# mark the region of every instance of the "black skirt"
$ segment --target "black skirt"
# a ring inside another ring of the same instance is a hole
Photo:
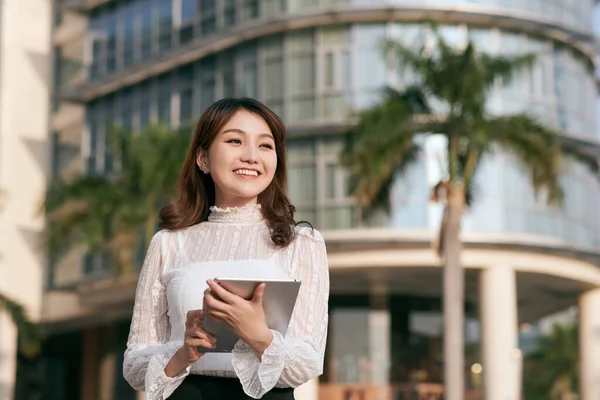
[[[180,385],[169,398],[169,400],[246,400],[253,399],[245,394],[238,378],[227,378],[198,375],[188,375]],[[263,400],[294,400],[293,388],[274,388],[262,397]]]

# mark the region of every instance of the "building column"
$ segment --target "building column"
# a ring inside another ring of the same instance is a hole
[[[2,0],[0,4],[0,224],[0,292],[22,304],[32,321],[38,321],[42,314],[42,294],[45,257],[39,250],[39,236],[45,221],[39,211],[46,185],[47,171],[48,116],[50,111],[49,85],[51,81],[52,50],[51,43],[52,2],[45,0]],[[17,332],[8,316],[3,311],[0,316],[0,400],[13,399],[17,372]]]
[[[520,367],[521,359],[518,347],[517,312],[516,274],[514,269],[506,265],[495,265],[483,270],[480,275],[480,318],[482,334],[482,353],[485,400],[520,400]]]
[[[581,400],[595,400],[600,399],[600,288],[596,288],[581,295],[579,299],[579,306],[580,374],[580,388]]]
[[[370,301],[371,309],[369,312],[369,339],[370,369],[371,375],[370,384],[386,385],[390,383],[391,332],[391,320],[389,306],[389,295],[385,289],[376,288],[371,294]]]

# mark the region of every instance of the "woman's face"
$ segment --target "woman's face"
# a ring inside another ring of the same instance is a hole
[[[202,170],[211,174],[215,187],[215,205],[219,207],[238,207],[248,204],[256,204],[258,195],[266,189],[273,179],[277,166],[277,157],[274,138],[268,125],[262,117],[244,110],[240,110],[228,121],[214,139],[207,152],[202,151],[198,157],[197,163]]]

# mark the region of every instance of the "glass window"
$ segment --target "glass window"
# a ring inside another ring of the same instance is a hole
[[[324,59],[324,82],[325,88],[332,88],[335,84],[334,79],[335,73],[334,56],[333,52],[326,52]]]
[[[214,33],[216,30],[217,25],[216,20],[216,0],[199,0],[200,2],[201,29],[201,33],[204,35]]]
[[[292,32],[288,35],[286,40],[288,45],[289,50],[291,53],[300,52],[310,52],[314,51],[314,37],[313,30],[302,30]]]
[[[132,112],[133,108],[133,97],[131,88],[125,88],[121,93],[121,124],[124,130],[132,130],[133,126]]]
[[[342,81],[342,86],[345,90],[351,88],[352,84],[352,76],[351,71],[352,67],[350,51],[348,50],[343,50],[340,55],[340,62],[341,72],[340,70]]]
[[[285,0],[263,0],[264,4],[264,16],[266,17],[270,16],[275,15],[284,11],[285,9]]]
[[[381,54],[381,46],[383,45],[386,38],[386,25],[381,23],[375,24],[359,24],[355,26],[356,44],[357,46],[371,48],[379,50]]]
[[[423,26],[421,24],[401,23],[397,23],[392,25],[391,30],[391,36],[393,40],[399,41],[404,44],[416,47],[420,47],[423,43],[424,37],[422,33]]]
[[[324,182],[325,196],[326,199],[336,199],[336,170],[335,165],[331,164],[325,165],[325,178]]]
[[[259,14],[259,4],[258,0],[242,0],[241,14],[240,18],[242,22],[257,18]]]
[[[287,150],[287,157],[290,164],[306,161],[308,160],[313,161],[313,157],[316,155],[314,140],[310,139],[308,140],[296,140],[290,141],[286,144]]]
[[[298,207],[295,214],[294,218],[296,222],[302,221],[306,221],[309,222],[314,225],[316,222],[317,218],[317,214],[315,208],[312,208]]]
[[[241,91],[241,96],[254,98],[258,97],[257,89],[258,82],[258,78],[257,63],[255,59],[253,60],[245,60],[242,64]]]
[[[115,8],[110,8],[107,14],[106,25],[106,73],[112,73],[116,70],[117,50],[117,14]]]
[[[262,72],[261,81],[263,85],[262,91],[263,95],[266,100],[282,98],[284,86],[283,79],[283,60],[280,56],[276,58],[267,59]]]
[[[323,46],[336,45],[341,45],[350,43],[350,30],[349,26],[327,26],[322,28],[321,29],[321,42]]]
[[[193,21],[196,15],[197,11],[197,0],[181,0],[181,19],[182,25]]]
[[[178,81],[180,97],[180,123],[188,123],[194,117],[193,108],[194,99],[193,82],[193,66],[187,66],[180,69]]]
[[[359,50],[362,55],[356,59],[356,82],[358,89],[373,88],[380,88],[386,85],[387,80],[386,65],[384,58],[380,50],[374,49],[365,49],[367,48]]]
[[[299,55],[292,55],[290,59],[288,81],[288,87],[289,85],[291,95],[309,92],[315,89],[315,71],[314,54],[301,54]]]
[[[316,200],[316,167],[312,162],[311,164],[291,165],[289,169],[288,189],[288,193],[293,203],[299,205],[313,204]]]
[[[208,58],[201,61],[199,69],[200,87],[200,107],[202,112],[215,101],[216,97],[215,65],[215,61],[214,58]]]
[[[91,44],[92,54],[92,59],[89,72],[90,80],[96,80],[103,73],[105,60],[105,34],[99,29],[99,25],[104,22],[97,18],[91,20],[91,29],[89,35],[89,40]]]
[[[327,208],[323,210],[323,223],[320,229],[346,229],[350,228],[354,226],[354,211],[355,211],[353,206],[338,206],[336,207]]]
[[[200,4],[200,9],[201,13],[203,13],[214,12],[214,11],[216,7],[216,0],[197,0]]]
[[[158,122],[166,124],[170,124],[171,118],[171,95],[172,83],[171,74],[166,74],[158,77],[157,94],[157,106]]]
[[[137,3],[139,7],[137,11],[140,19],[141,30],[140,51],[140,56],[143,61],[151,57],[152,51],[152,44],[153,40],[152,35],[152,9],[146,4],[142,2]]]
[[[136,15],[135,4],[132,2],[128,2],[123,5],[124,9],[123,12],[123,63],[124,67],[130,66],[134,61],[135,53],[135,49],[134,45],[135,41],[135,33],[136,29],[135,25],[136,19]]]
[[[171,37],[173,24],[172,5],[172,0],[154,0],[157,1],[156,7],[158,14],[158,42],[159,52],[165,51],[171,48]]]
[[[314,96],[303,97],[304,96],[301,98],[292,99],[289,104],[289,118],[291,122],[305,121],[309,121],[314,119],[315,115],[315,103]]]
[[[494,53],[496,50],[495,42],[492,36],[492,33],[490,29],[483,29],[472,27],[468,27],[468,31],[467,33],[468,39],[474,46],[478,51],[482,51],[490,53]]]
[[[222,97],[235,97],[235,80],[234,67],[231,63],[227,63],[221,68],[222,80]]]
[[[224,27],[228,27],[234,25],[236,21],[236,10],[235,6],[236,4],[236,0],[222,0],[224,1],[223,8],[223,23]]]
[[[139,119],[139,126],[140,130],[145,128],[150,122],[151,109],[150,111],[151,103],[150,99],[151,93],[150,82],[146,81],[139,85],[137,89],[137,95],[139,107],[138,111]]]

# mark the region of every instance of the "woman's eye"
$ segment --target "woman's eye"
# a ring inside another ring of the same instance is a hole
[[[260,146],[270,149],[273,149],[273,145],[269,144],[264,144]]]
[[[241,141],[238,139],[232,139],[228,141],[226,142],[228,143],[241,144]]]

